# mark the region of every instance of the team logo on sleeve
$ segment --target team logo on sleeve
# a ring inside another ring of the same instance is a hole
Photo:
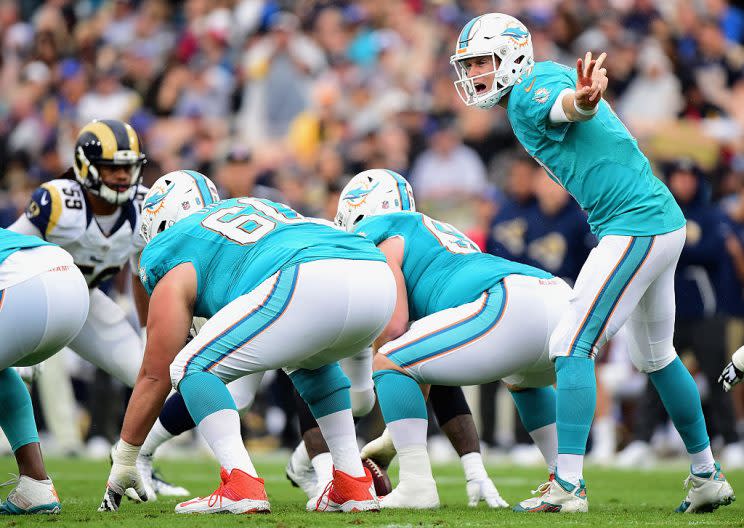
[[[38,203],[32,200],[29,204],[26,209],[26,215],[29,219],[37,217],[41,213],[41,209]]]
[[[544,88],[540,88],[535,91],[532,100],[540,104],[544,104],[549,98],[550,94],[550,90]]]

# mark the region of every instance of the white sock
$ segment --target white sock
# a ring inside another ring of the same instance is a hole
[[[689,454],[691,462],[691,472],[695,474],[704,474],[713,472],[715,469],[715,461],[710,446],[697,453]]]
[[[412,445],[423,445],[426,449],[426,437],[428,425],[428,420],[417,418],[406,418],[387,423],[387,429],[396,449],[399,454],[401,449]]]
[[[345,409],[316,419],[331,454],[335,468],[353,477],[361,477],[365,475],[357,443],[352,413],[350,409]]]
[[[614,453],[616,445],[615,422],[612,416],[605,416],[594,421],[592,428],[593,450],[597,450],[599,452],[607,452]]]
[[[222,467],[229,472],[236,468],[256,478],[257,473],[243,442],[240,432],[240,420],[237,411],[230,409],[223,409],[207,416],[198,424],[197,428],[208,444]]]
[[[488,478],[484,465],[481,453],[479,452],[472,452],[462,456],[461,459],[465,475],[467,481],[480,480]]]
[[[157,419],[145,440],[140,451],[140,456],[153,457],[158,447],[170,439],[174,438],[174,436],[166,430],[159,419]]]
[[[333,460],[330,452],[322,453],[317,455],[311,460],[312,466],[315,471],[318,484],[323,486],[333,479]]]
[[[583,467],[584,455],[568,454],[557,454],[557,464],[556,473],[561,479],[574,485],[578,485],[580,480],[583,479]]]
[[[399,477],[400,482],[409,479],[433,479],[430,462],[427,451],[427,444],[426,437],[429,420],[417,418],[406,418],[388,423],[387,427],[398,455],[400,468]]]
[[[400,465],[399,478],[400,483],[410,479],[417,480],[424,479],[433,481],[431,466],[425,444],[409,445],[403,448],[398,449],[399,467]]]
[[[549,473],[555,473],[556,467],[556,462],[558,455],[557,451],[558,445],[556,424],[552,423],[529,432],[529,434],[541,452],[545,460]],[[562,473],[560,478],[564,478]]]
[[[310,467],[311,461],[305,445],[304,441],[301,441],[292,453],[291,456],[292,465],[295,469],[300,470],[304,470]]]

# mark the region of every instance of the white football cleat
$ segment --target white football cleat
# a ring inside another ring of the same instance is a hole
[[[707,475],[697,475],[692,473],[684,480],[684,489],[689,489],[686,497],[675,511],[679,513],[708,513],[713,511],[719,507],[731,504],[735,499],[734,491],[722,472],[719,464],[716,462],[714,471]]]
[[[314,468],[311,463],[304,465],[296,464],[290,456],[285,469],[285,473],[287,478],[294,487],[299,487],[310,498],[317,497],[319,491],[317,477]]]
[[[1,485],[16,484],[9,494],[6,500],[0,504],[0,514],[18,515],[23,514],[56,514],[61,512],[61,503],[53,484],[50,479],[38,481],[22,474],[18,479],[14,479]]]
[[[643,468],[648,467],[655,462],[656,457],[652,448],[647,442],[636,440],[629,444],[615,456],[615,466],[619,468]]]
[[[263,479],[252,476],[238,469],[234,469],[229,473],[221,467],[221,482],[216,491],[207,497],[200,497],[178,504],[175,508],[175,513],[182,514],[196,513],[201,514],[228,513],[236,514],[257,513],[269,513],[271,508],[265,491]]]
[[[393,443],[392,438],[386,427],[381,436],[367,443],[361,450],[360,454],[362,459],[370,458],[382,467],[386,469],[397,453]]]
[[[380,505],[382,509],[395,509],[402,508],[425,509],[439,509],[440,503],[435,481],[432,479],[411,479],[401,480],[398,485],[393,489],[391,493],[380,499]]]
[[[554,513],[583,513],[588,512],[588,503],[585,484],[582,479],[578,485],[573,485],[556,477],[551,476],[550,480],[531,492],[539,496],[522,501],[512,509],[516,512],[526,512],[533,513],[537,512]]]

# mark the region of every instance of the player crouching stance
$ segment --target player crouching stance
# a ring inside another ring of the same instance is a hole
[[[222,467],[220,485],[212,495],[176,505],[176,513],[234,513],[269,512],[267,495],[241,439],[238,412],[225,383],[252,373],[285,367],[300,394],[308,403],[329,446],[335,469],[333,480],[316,504],[319,511],[355,511],[379,509],[371,476],[361,464],[350,407],[349,382],[336,360],[362,351],[380,334],[393,312],[396,286],[382,254],[368,241],[315,222],[276,202],[247,198],[219,201],[212,182],[194,171],[176,171],[160,178],[145,198],[141,233],[148,242],[141,256],[139,274],[150,297],[145,358],[128,407],[101,509],[115,511],[126,488],[143,489],[135,464],[139,449],[172,385],[181,393],[191,416]],[[210,319],[195,338],[183,348],[194,315]]]
[[[20,475],[16,485],[4,502],[0,503],[0,514],[60,513],[60,501],[43,463],[31,400],[27,388],[12,366],[28,366],[40,363],[64,347],[78,334],[88,316],[89,298],[86,281],[68,253],[59,247],[37,238],[0,229],[0,333],[2,340],[0,351],[0,426],[9,440],[17,462]]]
[[[502,379],[509,384],[521,418],[543,454],[552,473],[557,453],[554,376],[548,345],[551,333],[568,306],[570,289],[566,283],[541,270],[482,253],[474,243],[453,227],[416,212],[410,186],[400,175],[391,171],[376,169],[361,173],[354,177],[341,194],[337,218],[340,225],[373,241],[384,254],[396,280],[397,300],[392,319],[377,341],[373,376],[382,413],[399,458],[401,483],[380,501],[382,508],[437,508],[439,499],[426,449],[427,417],[425,400],[418,384],[453,385],[474,385]]]

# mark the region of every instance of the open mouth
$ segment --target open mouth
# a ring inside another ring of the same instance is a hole
[[[486,92],[487,88],[485,84],[483,83],[475,83],[474,86],[476,93],[479,94]]]
[[[108,187],[112,189],[114,191],[118,193],[122,193],[128,191],[131,185],[127,184],[108,184]]]

